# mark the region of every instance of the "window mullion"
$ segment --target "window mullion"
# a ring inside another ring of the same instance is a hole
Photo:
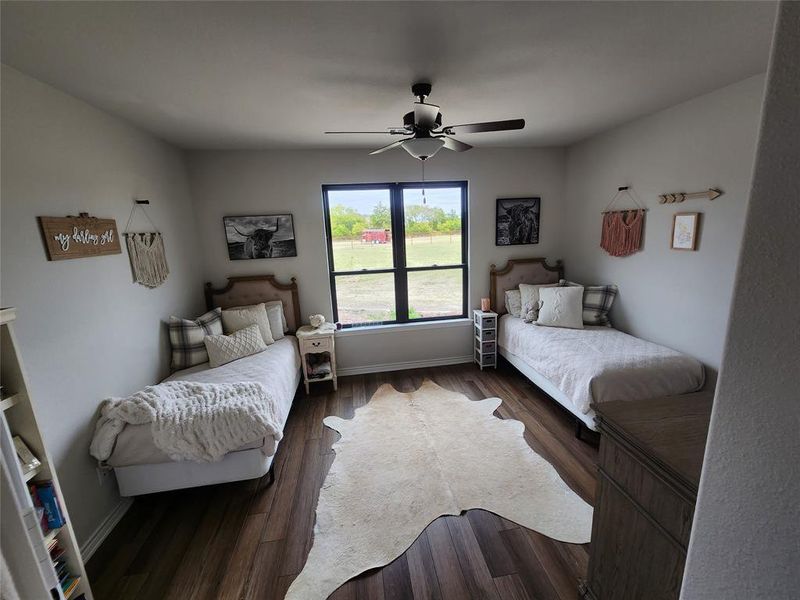
[[[394,183],[391,187],[392,239],[395,267],[395,293],[396,317],[398,322],[408,322],[408,302],[405,245],[404,213],[401,187]]]

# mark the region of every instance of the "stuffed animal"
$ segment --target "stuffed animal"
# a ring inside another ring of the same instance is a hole
[[[311,326],[318,329],[325,323],[325,319],[324,315],[320,314],[309,315],[309,321]]]

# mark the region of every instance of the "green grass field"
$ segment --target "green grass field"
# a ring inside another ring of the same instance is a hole
[[[347,323],[389,320],[394,320],[394,279],[392,274],[364,274],[336,278],[337,300],[340,321]],[[462,271],[458,269],[410,273],[408,282],[410,312],[412,317],[428,317],[461,314]],[[406,252],[408,266],[423,266],[459,264],[461,260],[461,235],[435,235],[407,239]],[[392,267],[392,244],[362,244],[358,241],[334,240],[333,249],[335,271],[345,271]]]

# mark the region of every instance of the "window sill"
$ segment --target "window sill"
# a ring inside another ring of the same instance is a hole
[[[431,329],[441,329],[459,327],[471,326],[472,322],[472,318],[456,318],[452,319],[435,321],[429,321],[414,323],[407,323],[367,326],[343,329],[336,332],[336,337],[347,337],[380,333],[421,331]]]

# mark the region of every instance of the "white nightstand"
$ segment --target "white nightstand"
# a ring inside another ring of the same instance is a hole
[[[298,339],[306,391],[308,395],[310,383],[326,381],[332,381],[334,390],[337,390],[337,383],[335,349],[335,343],[334,336],[336,329],[333,324],[324,324],[321,328],[315,328],[308,326],[300,327],[295,334]]]
[[[474,359],[481,369],[490,366],[496,368],[497,362],[497,334],[498,316],[495,312],[476,309],[473,312],[474,346]]]

